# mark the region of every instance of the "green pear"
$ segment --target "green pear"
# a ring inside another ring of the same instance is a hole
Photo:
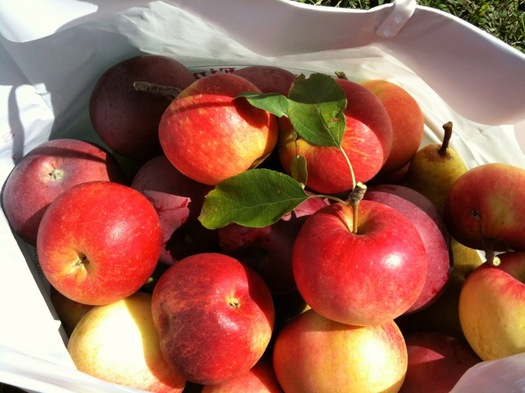
[[[453,270],[454,272],[463,276],[466,278],[475,268],[481,265],[484,261],[481,256],[477,250],[466,246],[461,243],[454,238],[450,236],[450,251],[453,263]]]
[[[450,188],[457,178],[468,170],[464,162],[458,153],[448,145],[452,135],[452,123],[448,122],[443,125],[444,132],[444,136],[441,144],[437,143],[431,143],[424,146],[418,150],[410,162],[404,181],[405,185],[418,191],[430,199],[438,209],[443,216],[444,212],[444,204]]]

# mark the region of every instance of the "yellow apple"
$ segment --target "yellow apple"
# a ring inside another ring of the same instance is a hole
[[[486,263],[475,269],[467,278],[462,288],[459,300],[459,318],[466,339],[475,352],[484,360],[490,360],[505,357],[525,351],[525,252],[509,252],[499,255],[501,263],[497,266]]]
[[[68,345],[68,350],[76,366],[80,371],[106,381],[137,389],[147,390],[153,392],[179,393],[183,391],[186,382],[184,378],[170,368],[164,360],[160,351],[158,334],[153,324],[151,313],[151,294],[138,292],[131,296],[107,305],[93,307],[78,323],[72,333]]]

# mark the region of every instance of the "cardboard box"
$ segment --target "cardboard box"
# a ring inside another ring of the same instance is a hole
[[[19,1],[0,4],[0,76],[0,105],[3,109],[0,124],[0,181],[2,185],[19,158],[45,140],[67,136],[88,136],[101,143],[93,134],[87,113],[87,101],[96,79],[106,68],[123,59],[141,53],[154,53],[172,56],[198,72],[221,72],[221,68],[254,64],[271,64],[306,72],[325,72],[344,71],[351,79],[384,78],[400,84],[418,99],[425,113],[426,125],[424,143],[439,140],[444,122],[452,120],[457,131],[451,143],[470,167],[488,162],[498,161],[525,167],[525,91],[521,83],[525,74],[525,55],[465,22],[436,10],[416,5],[416,1],[402,0],[367,11],[309,6],[287,0],[262,0],[247,2],[227,0],[115,1],[47,0]],[[65,348],[65,336],[49,300],[47,284],[38,269],[35,250],[13,235],[2,211],[0,215],[0,237],[2,244],[2,263],[0,267],[0,381],[37,392],[84,391],[128,392],[133,390],[107,384],[77,372]],[[525,382],[519,378],[525,368],[525,356],[484,364],[483,372],[474,370],[453,392],[525,391]],[[472,388],[480,375],[491,376]]]

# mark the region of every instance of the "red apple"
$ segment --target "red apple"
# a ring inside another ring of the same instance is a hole
[[[251,269],[232,257],[218,253],[202,253],[186,257],[169,267],[159,280],[153,290],[152,309],[153,320],[159,334],[162,353],[170,366],[189,381],[200,384],[219,384],[245,373],[255,365],[266,351],[272,335],[275,315],[271,293],[261,277]]]
[[[53,200],[63,192],[75,185],[88,181],[99,180],[119,182],[125,182],[125,177],[119,164],[113,155],[101,147],[93,143],[74,139],[65,138],[47,141],[34,148],[18,162],[6,180],[2,197],[3,208],[7,218],[14,232],[26,242],[34,246],[36,242],[39,224],[46,209]]]
[[[80,303],[91,305],[104,305],[126,297],[137,291],[148,279],[154,270],[160,254],[161,234],[159,219],[153,206],[141,193],[125,185],[105,181],[91,181],[74,186],[57,197],[47,209],[42,219],[38,233],[37,242],[38,259],[43,273],[52,286],[67,297]]]
[[[131,183],[131,187],[143,193],[154,206],[159,216],[163,235],[163,246],[161,250],[160,262],[171,264],[189,255],[201,252],[214,251],[218,250],[217,233],[204,227],[197,219],[201,209],[206,194],[210,191],[211,187],[195,181],[180,173],[163,154],[146,161],[138,170]]]
[[[424,133],[424,115],[416,99],[406,89],[399,85],[390,81],[378,79],[362,81],[361,85],[367,88],[379,98],[385,107],[389,115],[392,125],[393,136],[391,150],[384,165],[381,169],[380,174],[390,174],[404,167],[411,159],[420,147]]]
[[[381,324],[361,327],[344,324],[322,317],[312,310],[308,310],[286,324],[277,335],[273,352],[274,369],[278,381],[286,393],[332,393],[336,392],[353,393],[394,393],[398,391],[403,381],[407,368],[407,351],[404,339],[397,325],[392,321],[387,321]]]
[[[114,151],[125,157],[143,161],[161,153],[158,135],[158,124],[163,113],[170,103],[172,98],[160,94],[138,91],[133,86],[133,82],[146,82],[183,89],[196,80],[193,74],[180,62],[167,56],[148,54],[128,58],[110,67],[99,77],[91,94],[89,105],[89,114],[93,127],[102,140]]]
[[[295,76],[292,72],[283,68],[276,66],[255,65],[241,68],[235,70],[234,74],[241,76],[248,80],[258,87],[263,93],[278,93],[287,96]]]
[[[252,268],[260,274],[274,294],[288,293],[297,289],[292,268],[292,252],[295,239],[302,225],[311,214],[328,204],[328,200],[317,198],[309,198],[294,209],[291,213],[287,214],[274,224],[266,227],[258,228],[247,227],[236,224],[231,224],[218,229],[219,244],[221,251],[238,259]]]
[[[525,220],[521,219],[525,197],[525,169],[508,164],[498,163],[489,163],[472,168],[458,178],[449,191],[445,205],[445,217],[451,235],[461,243],[469,247],[485,251],[525,250]]]
[[[361,200],[358,209],[358,223],[353,223],[353,210],[351,206],[340,203],[333,204],[323,208],[311,215],[303,225],[295,241],[293,253],[293,271],[298,289],[308,305],[318,313],[327,318],[343,323],[354,325],[377,325],[405,313],[418,299],[426,281],[428,265],[427,257],[424,244],[418,231],[412,222],[401,213],[389,206],[375,201]]]
[[[404,335],[407,347],[408,359],[408,367],[404,382],[398,393],[449,393],[465,372],[471,367],[482,361],[466,342],[441,332],[421,332]]]
[[[428,261],[428,267],[426,280],[422,290],[417,300],[405,313],[414,312],[426,307],[436,300],[442,293],[447,283],[452,271],[452,262],[449,253],[448,237],[444,228],[444,222],[441,220],[442,225],[438,225],[430,215],[424,210],[409,200],[395,194],[390,191],[402,186],[378,186],[367,191],[364,198],[370,200],[382,203],[396,209],[412,222],[418,231],[424,244]],[[438,212],[432,204],[433,209],[429,209],[436,213]],[[421,199],[426,200],[431,203],[427,198],[421,195]],[[439,215],[434,218],[438,219]]]
[[[348,104],[344,112],[346,119],[346,128],[343,136],[342,147],[348,156],[353,168],[357,181],[365,183],[376,175],[384,164],[389,154],[392,143],[392,125],[386,109],[378,98],[366,88],[357,83],[342,79],[336,80],[347,95]],[[352,177],[347,163],[341,151],[335,147],[319,146],[313,145],[302,139],[296,140],[294,130],[288,118],[279,118],[280,134],[278,145],[280,158],[284,169],[287,173],[291,173],[291,160],[298,154],[306,157],[308,173],[307,187],[315,192],[331,194],[349,191],[353,188]]]
[[[463,285],[459,299],[459,319],[466,339],[475,352],[484,360],[497,359],[519,353],[525,352],[525,252],[508,252],[499,255],[500,262],[499,266],[493,266],[487,263],[481,265],[468,275]]]
[[[244,98],[235,98],[240,92],[262,92],[245,78],[231,74],[211,74],[197,80],[179,94],[162,116],[159,127],[159,136],[162,148],[167,158],[180,172],[194,180],[209,185],[214,185],[227,178],[259,165],[272,151],[276,145],[278,133],[276,117],[268,112],[254,107]]]
[[[268,355],[264,355],[258,363],[248,371],[221,384],[215,385],[204,385],[200,393],[284,393],[277,380],[274,372],[272,358]]]

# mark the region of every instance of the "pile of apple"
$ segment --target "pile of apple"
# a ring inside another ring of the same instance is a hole
[[[53,139],[33,149],[16,164],[3,189],[3,208],[15,234],[36,248],[40,266],[51,287],[53,303],[69,336],[68,351],[79,370],[107,381],[153,392],[429,392],[448,392],[468,368],[480,362],[522,352],[525,346],[525,223],[520,214],[525,194],[525,169],[495,162],[468,169],[449,145],[453,124],[445,122],[443,143],[423,146],[424,118],[417,101],[404,88],[386,80],[352,81],[342,74],[297,75],[276,66],[254,66],[197,77],[177,60],[159,55],[142,55],[116,64],[99,77],[88,104],[92,126],[103,144],[73,139]]]

